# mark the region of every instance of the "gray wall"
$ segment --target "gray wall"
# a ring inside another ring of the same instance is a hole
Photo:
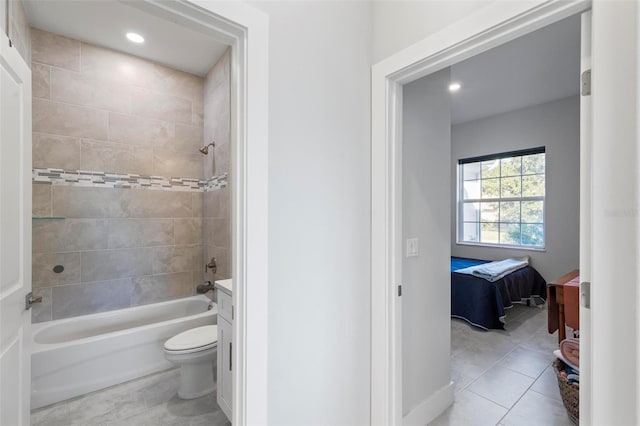
[[[450,96],[447,89],[450,77],[450,70],[446,69],[406,85],[403,93],[403,202],[402,206],[403,236],[403,251],[407,238],[419,238],[419,257],[403,258],[402,275],[403,291],[402,306],[403,415],[406,415],[436,392],[449,384],[450,313],[449,230],[451,218],[447,205],[451,195],[449,191],[450,143]],[[434,372],[432,366],[439,366]]]
[[[579,184],[580,172],[579,97],[571,97],[560,100],[452,126],[451,165],[451,194],[457,194],[457,159],[541,146],[546,146],[546,251],[478,247],[456,244],[456,197],[452,197],[452,213],[451,238],[452,256],[495,260],[509,257],[529,255],[533,266],[549,281],[579,266]]]
[[[372,34],[373,60],[374,64],[423,39],[457,21],[475,12],[491,3],[491,0],[429,0],[397,1],[377,0],[371,2],[372,8],[372,17],[373,29]]]
[[[370,423],[370,50],[370,2],[256,2],[250,3],[269,15],[269,299],[269,352],[268,356],[269,396],[268,408],[269,425],[357,425]]]

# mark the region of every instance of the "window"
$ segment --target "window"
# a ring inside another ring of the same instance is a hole
[[[545,147],[460,160],[459,161],[458,226],[458,242],[476,244],[498,246],[544,248],[545,242],[544,214],[545,210]]]

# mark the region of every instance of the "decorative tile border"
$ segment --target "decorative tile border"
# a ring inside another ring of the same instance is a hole
[[[155,176],[149,176],[134,174],[118,174],[84,170],[66,171],[62,169],[44,168],[37,168],[32,170],[32,180],[34,184],[62,185],[109,188],[127,188],[195,192],[208,192],[227,187],[227,174],[212,177],[206,180],[201,180],[189,178],[182,178]]]
[[[227,173],[222,174],[224,175],[215,176],[210,178],[205,181],[204,186],[204,192],[209,192],[217,189],[226,188],[228,180]]]

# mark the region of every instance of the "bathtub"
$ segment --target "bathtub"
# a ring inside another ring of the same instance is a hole
[[[31,409],[38,408],[176,366],[165,359],[162,346],[166,340],[178,333],[195,327],[217,323],[217,306],[204,295],[191,297],[153,304],[36,324],[32,325],[32,386]]]

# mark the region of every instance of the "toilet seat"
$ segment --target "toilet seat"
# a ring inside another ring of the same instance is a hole
[[[165,352],[176,355],[181,354],[186,354],[204,351],[217,347],[217,325],[207,325],[188,330],[178,334],[165,342],[164,347]]]

